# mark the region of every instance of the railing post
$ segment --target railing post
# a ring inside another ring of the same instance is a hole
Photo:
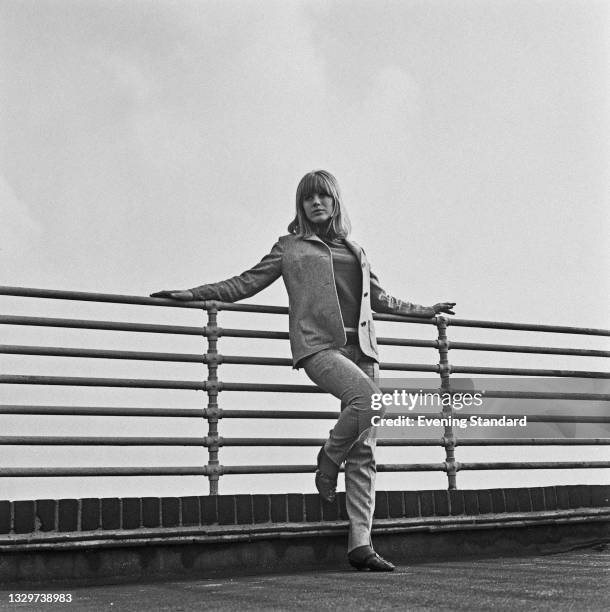
[[[218,323],[217,319],[218,309],[213,305],[207,309],[208,317],[206,332],[208,347],[205,360],[208,371],[206,386],[208,404],[205,412],[208,423],[207,445],[208,449],[208,463],[209,495],[218,495],[218,487],[220,474],[218,454],[219,450],[219,438],[218,425],[219,417],[218,394],[218,352],[217,348],[218,338]]]
[[[439,372],[441,380],[441,397],[445,397],[447,394],[451,395],[450,379],[450,373],[451,369],[448,357],[449,349],[449,345],[447,337],[447,318],[438,314],[435,319],[438,331],[438,336],[437,343],[439,354]],[[453,427],[450,423],[449,425],[445,426],[443,439],[446,455],[446,467],[448,482],[448,489],[457,489],[457,484],[456,480],[457,468],[455,457],[455,440]],[[449,422],[451,423],[453,415],[453,400],[447,405],[443,404],[442,414],[443,418],[449,418]]]

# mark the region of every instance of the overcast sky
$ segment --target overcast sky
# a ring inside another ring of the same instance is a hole
[[[294,215],[294,192],[301,175],[317,167],[337,175],[354,228],[353,238],[363,245],[384,287],[398,297],[423,304],[452,299],[460,317],[609,327],[610,45],[609,2],[592,0],[390,1],[223,1],[4,0],[0,5],[0,284],[143,295],[158,289],[188,287],[225,278],[252,266],[268,251]],[[78,304],[63,304],[63,316],[107,317],[109,312]],[[279,281],[251,302],[287,304],[284,288]],[[4,402],[41,401],[22,388],[3,389]],[[4,328],[8,343],[45,343],[37,336]],[[5,312],[55,312],[4,299]],[[567,336],[548,343],[603,347],[603,343]],[[600,360],[566,361],[564,367],[607,369]],[[8,372],[27,373],[24,360],[2,356]],[[513,355],[501,362],[510,365],[528,358]],[[463,355],[461,362],[476,362],[474,355]],[[243,370],[232,379],[249,379]]]

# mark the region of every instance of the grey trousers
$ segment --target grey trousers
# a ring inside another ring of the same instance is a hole
[[[360,546],[371,545],[370,537],[375,501],[375,487],[376,467],[374,455],[376,440],[376,428],[371,426],[371,416],[381,413],[371,409],[371,394],[380,392],[378,385],[379,373],[378,363],[363,355],[358,345],[350,344],[338,349],[326,349],[308,357],[302,365],[310,379],[318,386],[341,400],[341,414],[324,446],[325,451],[330,459],[339,467],[345,461],[346,507],[350,523],[348,543],[348,552]]]

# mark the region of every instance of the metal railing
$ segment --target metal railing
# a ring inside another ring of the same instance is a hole
[[[207,338],[207,353],[188,354],[43,346],[0,345],[3,354],[188,363],[200,363],[207,366],[207,377],[204,381],[0,374],[0,383],[9,384],[199,390],[207,393],[207,406],[203,408],[123,408],[99,406],[0,405],[0,414],[129,417],[180,417],[205,419],[209,427],[205,437],[89,437],[67,436],[0,436],[0,445],[163,446],[194,446],[208,448],[207,465],[190,467],[80,467],[0,468],[0,477],[36,477],[205,475],[209,480],[209,493],[216,496],[220,475],[238,474],[305,473],[315,471],[315,465],[220,465],[219,448],[231,446],[320,446],[324,440],[315,438],[223,437],[218,434],[221,419],[337,419],[339,412],[300,410],[275,410],[221,409],[218,401],[220,392],[322,393],[314,385],[232,382],[219,380],[219,366],[223,364],[291,366],[293,361],[286,358],[228,355],[219,352],[219,340],[224,337],[287,340],[288,332],[222,328],[217,322],[220,311],[274,314],[289,314],[286,307],[269,306],[211,301],[186,302],[144,297],[12,287],[0,287],[0,295],[205,310],[208,320],[203,327],[44,317],[0,315],[0,324],[201,336]],[[448,327],[482,328],[610,337],[610,330],[588,328],[459,319],[441,316],[425,319],[376,314],[374,320],[433,326],[437,332],[436,340],[379,337],[378,345],[433,348],[440,354],[438,364],[381,362],[380,370],[437,373],[440,377],[440,391],[451,394],[451,374],[609,379],[610,373],[601,371],[461,366],[449,364],[449,351],[458,350],[599,357],[610,357],[610,351],[602,350],[448,341]],[[604,438],[499,438],[457,439],[452,425],[446,425],[441,439],[380,439],[377,444],[384,446],[442,446],[445,450],[445,461],[433,463],[382,464],[376,467],[381,472],[410,472],[441,471],[447,474],[449,489],[456,489],[456,473],[461,470],[609,468],[610,461],[458,462],[455,455],[456,446],[563,445],[608,445],[610,439]],[[512,391],[486,392],[487,397],[523,399],[589,400],[610,401],[610,394]],[[610,415],[556,415],[534,414],[528,416],[528,422],[567,423],[610,423]],[[447,406],[441,411],[444,416],[453,415],[453,406]]]

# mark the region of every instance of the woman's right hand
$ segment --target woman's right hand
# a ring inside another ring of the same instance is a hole
[[[188,301],[195,300],[195,297],[191,290],[164,290],[149,294],[151,295],[149,297],[166,298],[184,301]]]
[[[436,314],[444,313],[454,315],[455,313],[453,309],[457,303],[451,302],[444,302],[442,303],[438,303],[433,306],[434,310]]]

